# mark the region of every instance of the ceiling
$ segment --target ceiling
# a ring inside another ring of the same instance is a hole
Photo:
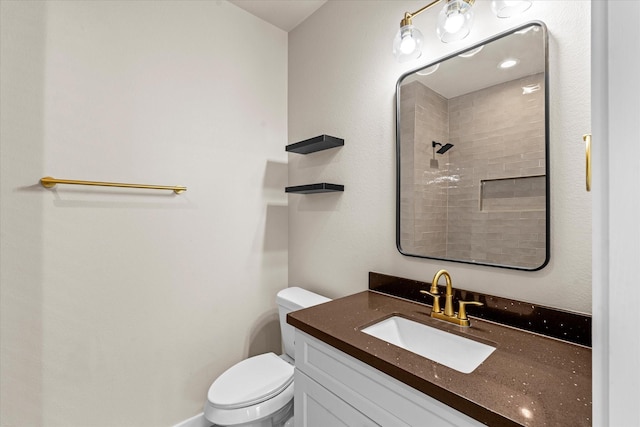
[[[328,0],[229,0],[229,2],[262,19],[278,27],[287,32],[289,32],[302,22],[324,4]]]
[[[403,84],[409,83],[414,80],[419,80],[448,99],[506,81],[545,71],[545,54],[541,50],[543,46],[540,42],[521,45],[525,42],[518,37],[504,37],[486,46],[481,55],[476,56],[472,62],[467,59],[452,58],[435,73],[428,76],[412,75],[403,80]],[[329,0],[227,0],[231,3],[287,32],[291,31],[327,2]],[[496,64],[508,57],[518,58],[521,62],[518,67],[510,70],[501,70],[497,71]],[[529,33],[529,38],[538,31]]]

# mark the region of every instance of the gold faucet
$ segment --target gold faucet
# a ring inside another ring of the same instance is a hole
[[[431,295],[434,299],[434,301],[431,313],[431,317],[438,319],[443,320],[462,326],[469,326],[470,322],[466,314],[466,305],[473,305],[482,306],[483,303],[475,301],[459,301],[459,312],[456,314],[453,307],[453,290],[451,277],[448,271],[442,269],[437,272],[432,281],[430,291],[420,290],[420,293]],[[437,284],[441,276],[444,276],[446,280],[445,303],[444,312],[440,306],[440,296]]]

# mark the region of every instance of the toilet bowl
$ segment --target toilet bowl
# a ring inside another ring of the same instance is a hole
[[[278,306],[283,345],[285,353],[279,356],[274,353],[261,354],[244,360],[228,369],[214,381],[209,389],[204,409],[204,415],[207,420],[218,426],[253,427],[274,427],[291,426],[293,417],[294,367],[294,328],[286,323],[286,313],[330,301],[329,299],[297,287],[283,289],[277,294],[276,301]]]

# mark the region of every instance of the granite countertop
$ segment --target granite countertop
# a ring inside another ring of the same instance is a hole
[[[289,324],[412,387],[488,425],[495,426],[591,426],[591,352],[590,348],[487,321],[471,318],[471,327],[466,328],[430,318],[430,306],[370,291],[359,293],[288,314]],[[496,350],[473,373],[465,374],[363,333],[361,329],[393,315],[398,315],[494,346]]]

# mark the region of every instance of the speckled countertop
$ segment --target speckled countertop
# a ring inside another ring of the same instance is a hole
[[[429,306],[369,291],[359,293],[288,314],[288,322],[295,327],[418,390],[490,426],[591,426],[591,349],[589,348],[491,322],[471,318],[471,327],[465,328],[431,318]],[[497,347],[488,359],[470,374],[462,373],[363,333],[361,329],[393,315],[398,315]]]

